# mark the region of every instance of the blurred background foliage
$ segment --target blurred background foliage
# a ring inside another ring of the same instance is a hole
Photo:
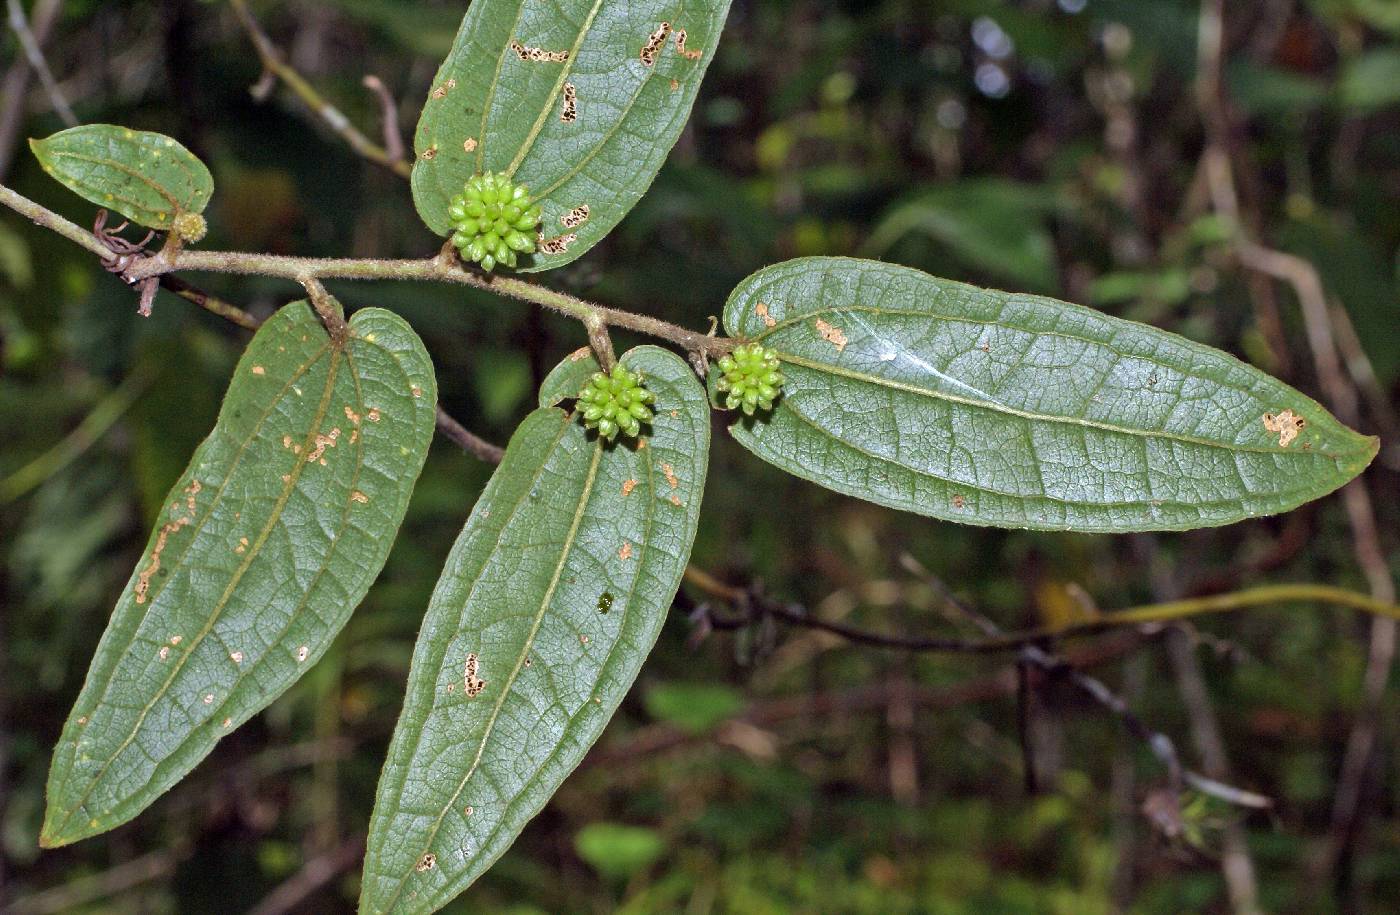
[[[1088,643],[1086,662],[1198,766],[1210,709],[1182,698],[1201,675],[1235,784],[1277,799],[1267,814],[1189,796],[1178,817],[1153,816],[1165,776],[1150,754],[1109,716],[1060,683],[1037,684],[1022,713],[1005,660],[889,653],[767,623],[709,635],[686,619],[704,595],[686,590],[635,690],[592,756],[496,867],[450,910],[515,912],[1206,913],[1233,909],[1221,861],[1252,864],[1260,908],[1270,912],[1395,911],[1400,895],[1400,786],[1391,691],[1357,829],[1326,862],[1337,773],[1362,692],[1369,621],[1323,611],[1265,612],[1207,621],[1168,640]],[[1228,349],[1316,395],[1319,388],[1291,293],[1242,272],[1201,187],[1202,118],[1194,92],[1199,7],[1188,0],[738,0],[689,127],[651,191],[606,243],[544,281],[600,301],[704,329],[735,282],[761,265],[803,254],[860,254],[992,286],[1056,294]],[[4,212],[0,234],[0,909],[33,912],[329,912],[350,908],[375,781],[402,695],[411,646],[440,564],[491,469],[438,439],[385,572],[324,661],[135,823],[54,853],[35,848],[49,754],[117,593],[136,561],[160,499],[210,425],[246,333],[162,292],[150,320],[136,318],[134,295],[74,247]],[[1315,581],[1365,589],[1339,499],[1224,530],[1128,538],[997,532],[899,515],[816,489],[751,460],[718,435],[695,561],[701,568],[844,621],[903,634],[953,629],[933,588],[902,571],[906,552],[1008,629],[1047,623],[1102,607],[1271,581]],[[207,247],[318,255],[421,256],[435,249],[400,178],[359,160],[281,89],[257,103],[258,61],[225,4],[187,0],[42,0],[60,11],[45,50],[80,118],[169,132],[204,157],[217,178]],[[1225,83],[1237,117],[1239,180],[1259,238],[1313,261],[1362,342],[1381,395],[1395,392],[1400,361],[1400,7],[1391,0],[1255,0],[1227,5]],[[502,443],[529,406],[541,375],[584,340],[577,325],[466,289],[336,283],[347,306],[384,305],[408,317],[434,356],[445,406],[475,431]],[[461,0],[279,0],[254,7],[291,62],[373,137],[379,112],[361,77],[376,73],[398,96],[406,134],[465,8]],[[62,127],[43,92],[30,89],[0,150],[0,179],[85,225],[91,209],[43,176],[21,141]],[[1397,452],[1392,438],[1368,476],[1391,569],[1396,566]],[[288,283],[254,278],[197,277],[209,289],[262,315],[298,294]],[[1362,427],[1376,433],[1394,414],[1372,395]],[[1035,748],[1036,791],[1029,792],[1020,728]],[[13,74],[24,67],[7,32],[0,61]]]

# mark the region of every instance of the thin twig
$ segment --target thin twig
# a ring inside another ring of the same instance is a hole
[[[76,910],[98,900],[107,898],[136,886],[172,875],[184,852],[163,849],[151,852],[112,868],[89,876],[76,878],[63,885],[14,900],[6,910],[11,915],[48,915]]]
[[[8,4],[9,22],[29,62],[29,66],[38,77],[55,111],[67,127],[77,126],[79,121],[57,83],[44,57],[38,41],[30,28],[29,22],[20,0],[7,0]]]
[[[6,73],[0,88],[0,181],[4,180],[10,165],[21,125],[27,112],[25,101],[30,84],[30,79],[34,72],[26,55],[20,55],[14,61]],[[63,0],[36,0],[30,24],[31,32],[35,46],[41,49],[61,11]]]
[[[249,36],[267,75],[273,75],[285,85],[331,130],[342,139],[362,158],[389,169],[405,178],[411,176],[411,166],[404,159],[400,148],[397,156],[390,150],[375,143],[353,126],[345,115],[327,100],[294,68],[288,64],[252,14],[244,0],[231,0],[231,5],[240,23]]]
[[[440,406],[437,409],[436,425],[437,431],[466,451],[486,463],[499,464],[504,455],[504,449],[476,435],[468,430]]]
[[[14,501],[52,477],[80,457],[91,447],[117,422],[145,391],[154,379],[151,371],[138,370],[130,374],[98,403],[94,409],[62,440],[8,476],[0,479],[0,506]]]
[[[391,92],[379,77],[372,74],[363,77],[362,84],[376,95],[380,102],[385,152],[392,161],[398,162],[406,159],[406,152],[399,123],[397,103]]]
[[[1340,358],[1325,290],[1316,267],[1300,257],[1271,249],[1251,238],[1246,220],[1240,218],[1239,196],[1228,146],[1234,123],[1220,76],[1223,60],[1224,0],[1202,0],[1198,76],[1199,99],[1207,134],[1205,160],[1214,209],[1236,222],[1236,251],[1242,266],[1288,284],[1297,296],[1314,365],[1330,408],[1344,423],[1357,426],[1359,418],[1357,391],[1348,381]],[[1363,684],[1363,700],[1350,733],[1334,799],[1329,842],[1319,865],[1324,873],[1333,871],[1354,839],[1366,812],[1360,802],[1378,741],[1384,693],[1396,652],[1397,628],[1393,619],[1376,619],[1372,625]],[[1356,479],[1343,488],[1342,496],[1352,533],[1356,558],[1375,600],[1395,602],[1396,587],[1378,537],[1374,507],[1364,479]]]

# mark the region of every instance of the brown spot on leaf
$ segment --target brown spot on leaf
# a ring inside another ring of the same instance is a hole
[[[669,83],[670,91],[674,92],[678,90],[680,86],[679,80],[672,78]]]
[[[954,508],[960,510],[965,506],[965,499],[963,495],[959,494],[954,494],[951,499],[951,502]]]
[[[703,52],[699,50],[690,50],[686,49],[687,33],[685,29],[681,28],[676,30],[674,38],[676,47],[679,53],[685,58],[689,60],[698,60],[703,56]]]
[[[682,507],[683,504],[679,496],[673,493],[670,498],[670,502],[677,507]]]
[[[344,412],[346,417],[353,425],[357,426],[360,424],[361,418],[360,414],[356,413],[348,404],[344,408]]]
[[[624,542],[624,544],[618,552],[619,559],[623,561],[630,559],[633,554],[633,547],[629,540],[629,542]]]
[[[265,375],[266,371],[264,366],[260,365],[255,365],[251,367],[252,374],[260,376]]]
[[[487,682],[479,677],[479,661],[478,656],[475,652],[467,654],[464,670],[464,691],[468,697],[476,697],[484,688]]]
[[[353,490],[350,497],[353,502],[363,504],[367,504],[369,500],[367,495],[361,491],[357,490]]]
[[[204,695],[203,700],[202,700],[204,704],[209,705],[213,703],[214,699],[214,693],[208,693]]]
[[[522,60],[534,62],[554,62],[559,63],[567,61],[569,57],[569,50],[555,51],[549,51],[541,48],[526,46],[517,40],[512,40],[509,47]]]
[[[629,496],[637,484],[637,480],[629,478],[622,483],[622,494],[625,496]]]
[[[235,651],[230,654],[230,659],[236,664],[241,664],[244,658],[244,653],[241,651]]]
[[[770,328],[775,326],[777,322],[770,314],[768,305],[763,302],[758,302],[755,307],[755,313],[763,322],[765,326]]]
[[[436,855],[431,852],[425,852],[415,865],[415,870],[420,873],[432,870],[436,867],[437,861]]]
[[[236,554],[243,554],[246,550],[249,544],[249,541],[247,537],[241,537],[237,545],[234,550]]]
[[[232,721],[231,717],[226,717],[222,723],[222,727],[226,729],[232,726]]]
[[[307,645],[302,645],[297,650],[296,655],[298,662],[304,662],[309,655],[309,649]]]
[[[818,333],[826,340],[834,345],[838,352],[842,352],[849,341],[842,329],[818,318],[815,323]]]
[[[175,520],[163,525],[158,534],[156,543],[152,551],[149,564],[138,576],[137,582],[134,588],[134,599],[137,604],[143,604],[147,597],[152,577],[156,575],[161,565],[161,557],[170,536],[193,521],[189,516],[183,516]]]
[[[590,209],[587,203],[574,208],[566,213],[560,216],[560,222],[566,228],[576,228],[588,219],[590,214]]]
[[[420,158],[426,161],[431,161],[436,157],[438,150],[437,146],[433,145],[423,151]]]
[[[560,120],[565,123],[571,123],[577,119],[577,97],[575,85],[570,82],[565,82],[562,88],[562,95],[563,101]]]
[[[306,459],[308,463],[319,462],[324,463],[323,456],[328,447],[336,447],[341,431],[337,426],[325,434],[317,434],[314,440],[315,447],[308,454]]]
[[[570,245],[577,240],[577,236],[574,232],[548,238],[540,237],[536,239],[540,251],[545,254],[556,255],[565,253]]]
[[[1286,409],[1279,414],[1265,413],[1261,419],[1267,431],[1280,434],[1278,443],[1280,447],[1286,447],[1297,438],[1300,432],[1306,425],[1304,418],[1296,414],[1290,409]]]
[[[679,482],[673,467],[668,463],[662,463],[661,467],[668,483],[673,490],[678,488]]]
[[[158,657],[163,661],[169,657],[170,651],[169,646],[162,646],[158,652]]]
[[[367,419],[372,422],[378,422],[381,417],[381,411],[377,408],[371,408],[366,415]]]
[[[671,30],[671,23],[662,21],[655,31],[650,35],[640,51],[639,57],[643,64],[649,67],[653,66]]]
[[[463,148],[465,152],[470,153],[474,152],[478,145],[478,141],[472,137],[467,137],[463,143]]]

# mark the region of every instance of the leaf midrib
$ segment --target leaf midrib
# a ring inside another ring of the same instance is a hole
[[[1066,425],[1075,425],[1111,433],[1154,439],[1160,439],[1222,450],[1232,453],[1253,453],[1296,457],[1301,455],[1326,457],[1339,465],[1344,455],[1340,452],[1323,450],[1308,451],[1237,445],[1176,433],[1129,428],[1084,418],[1037,413],[991,402],[978,400],[888,379],[829,363],[820,362],[784,352],[778,352],[780,360],[806,369],[936,400],[960,404],[1033,422]]]
[[[589,33],[603,0],[594,0],[575,41],[571,47],[568,58],[561,67],[561,71],[530,131],[505,172],[508,177],[512,177],[533,146],[547,119],[552,115],[564,84],[570,75],[578,56],[578,52]]]
[[[1003,498],[1021,501],[1040,500],[1056,504],[1094,509],[1171,506],[1179,506],[1190,508],[1238,505],[1249,499],[1265,498],[1259,494],[1247,492],[1239,497],[1190,501],[1178,499],[1157,499],[1094,501],[1075,500],[1051,495],[1043,490],[1040,494],[1021,494],[998,489],[982,484],[942,476],[930,470],[915,468],[887,455],[881,455],[850,440],[834,435],[801,410],[789,403],[786,409],[816,431],[863,456],[918,476],[941,482],[948,485]],[[1266,495],[1281,496],[1297,490],[1275,490]],[[960,516],[955,514],[944,515],[955,520]],[[1297,487],[1306,492],[1308,487]]]
[[[781,330],[800,327],[805,319],[853,312],[906,317],[926,318],[931,320],[1004,329],[1036,338],[1053,337],[1107,350],[1120,359],[1129,358],[1162,368],[1186,378],[1204,378],[1222,389],[1239,393],[1258,400],[1260,395],[1251,388],[1216,378],[1189,374],[1178,366],[1154,357],[1115,349],[1113,344],[1092,338],[1054,330],[1033,330],[1000,320],[976,318],[915,309],[886,308],[877,306],[846,305],[842,306],[828,306],[778,321],[772,328],[767,327],[751,338],[755,343]],[[1207,355],[1215,357],[1224,356],[1233,359],[1228,353],[1203,347]],[[1183,339],[1193,349],[1199,345]],[[1148,330],[1161,331],[1144,325]]]
[[[52,152],[55,159],[65,157],[113,169],[147,186],[159,196],[166,200],[175,211],[181,209],[182,203],[162,185],[138,171],[115,160],[106,159],[66,150],[57,149]],[[149,210],[148,206],[129,201],[143,210]]]
[[[288,477],[266,523],[227,585],[202,629],[191,641],[190,647],[179,656],[168,677],[142,709],[129,733],[89,782],[81,797],[70,807],[67,815],[55,831],[60,834],[87,801],[113,763],[135,739],[149,713],[164,696],[203,640],[212,630],[248,568],[260,553],[308,462],[300,459]],[[307,443],[317,434],[325,418],[334,388],[341,351],[327,345],[332,354],[322,399],[310,431]],[[225,478],[221,493],[232,476],[232,468]],[[182,555],[182,559],[195,542],[191,537],[190,546]],[[212,503],[207,518],[213,516],[214,507]],[[322,350],[308,366],[319,360]],[[256,436],[252,434],[247,441],[252,441]],[[132,646],[136,642],[133,632]]]
[[[476,752],[471,764],[450,799],[439,814],[424,843],[425,849],[430,850],[449,810],[454,809],[462,793],[477,770],[500,713],[528,656],[573,548],[579,528],[595,483],[604,446],[600,437],[593,447],[593,455],[570,527],[563,542],[560,557],[516,661],[488,717]],[[404,890],[412,870],[402,876],[384,911],[390,911]],[[541,468],[549,462],[547,458],[541,462]],[[566,420],[565,430],[571,420]]]

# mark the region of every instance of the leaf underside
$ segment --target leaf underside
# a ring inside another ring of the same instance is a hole
[[[654,347],[639,347],[623,357],[622,363],[643,374],[656,399],[656,418],[638,443],[607,445],[585,431],[579,419],[553,407],[538,409],[525,418],[452,551],[427,611],[412,663],[405,703],[379,785],[364,869],[361,912],[431,912],[464,890],[509,846],[599,736],[637,674],[660,630],[692,546],[706,473],[709,421],[704,392],[683,359]]]
[[[474,173],[505,172],[539,198],[543,211],[540,250],[520,260],[522,273],[551,269],[575,260],[607,234],[646,191],[680,133],[718,41],[730,0],[638,0],[625,4],[591,0],[473,0],[452,49],[435,78],[416,131],[412,185],[415,204],[425,223],[440,236],[450,234],[447,205]],[[683,49],[675,40],[684,29]]]
[[[91,124],[70,128],[40,140],[30,139],[30,145],[45,172],[88,201],[118,213],[135,223],[151,228],[168,229],[179,212],[201,213],[213,193],[213,180],[206,166],[180,143],[162,134],[103,124]]]
[[[363,309],[350,321],[348,342],[334,345],[305,301],[285,306],[258,331],[240,361],[215,426],[169,494],[160,520],[112,615],[56,750],[47,787],[48,804],[41,842],[54,847],[105,831],[132,818],[191,770],[231,730],[268,705],[319,658],[379,573],[400,524],[432,436],[436,390],[431,364],[418,338],[401,318],[380,309]]]
[[[785,392],[769,417],[735,422],[730,431],[749,451],[798,476],[875,503],[957,522],[1006,527],[1107,532],[1198,528],[1284,511],[1332,491],[1363,471],[1377,451],[1377,441],[1344,427],[1317,403],[1281,382],[1219,351],[1164,331],[1045,297],[979,289],[890,264],[843,258],[804,258],[775,265],[750,276],[732,292],[723,316],[727,331],[777,349],[786,378]]]

